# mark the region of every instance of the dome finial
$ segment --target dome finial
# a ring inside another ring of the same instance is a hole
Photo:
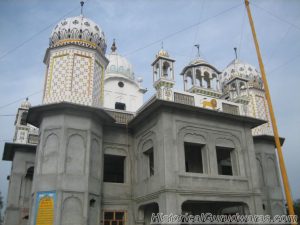
[[[235,55],[235,59],[237,60],[238,59],[237,52],[237,47],[234,47]]]
[[[80,1],[81,9],[81,15],[83,15],[83,11],[84,1]]]
[[[112,52],[116,52],[117,48],[116,46],[115,39],[113,39],[113,43],[111,47]]]
[[[196,44],[193,46],[197,48],[197,57],[200,57],[200,45],[198,44]]]

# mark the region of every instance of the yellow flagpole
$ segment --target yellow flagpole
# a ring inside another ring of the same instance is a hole
[[[257,55],[261,73],[264,85],[267,102],[269,108],[271,120],[272,125],[274,134],[275,142],[277,150],[280,168],[283,182],[288,209],[290,215],[295,215],[293,206],[293,202],[289,186],[288,179],[287,175],[284,161],[280,142],[277,125],[271,100],[268,84],[262,59],[259,46],[253,21],[249,5],[249,0],[245,0],[245,3],[249,20],[255,45]]]

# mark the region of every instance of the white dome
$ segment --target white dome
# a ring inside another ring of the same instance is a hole
[[[244,63],[236,59],[235,59],[227,66],[219,77],[219,81],[222,88],[227,84],[227,82],[235,77],[240,77],[248,80],[248,86],[256,88],[263,89],[263,84],[260,73],[258,71],[255,67],[247,63]]]
[[[109,63],[106,69],[106,75],[111,75],[120,74],[125,76],[131,79],[135,79],[134,78],[133,68],[130,62],[124,57],[120,55],[116,52],[116,48],[117,49],[114,42],[111,49],[112,49],[112,52],[111,53],[106,55],[106,56],[109,61]]]
[[[52,32],[50,39],[50,47],[53,47],[63,45],[67,43],[75,43],[84,44],[95,47],[99,47],[105,55],[106,49],[106,45],[104,32],[101,29],[96,23],[82,15],[79,16],[67,18],[59,22],[55,27]]]

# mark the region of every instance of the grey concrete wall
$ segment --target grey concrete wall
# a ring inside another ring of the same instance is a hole
[[[36,156],[36,167],[32,191],[34,200],[39,192],[56,191],[55,225],[62,224],[99,224],[103,217],[103,211],[126,211],[127,224],[138,224],[149,223],[150,212],[157,210],[164,213],[180,214],[184,203],[192,201],[200,203],[207,202],[217,202],[218,207],[230,203],[226,210],[239,208],[242,204],[244,213],[257,214],[272,213],[282,208],[282,196],[278,174],[276,170],[274,147],[265,142],[253,142],[250,126],[244,123],[206,114],[170,108],[162,107],[135,126],[129,128],[125,125],[105,124],[99,119],[88,113],[84,112],[59,111],[45,114],[42,119],[40,130],[41,134]],[[117,183],[103,182],[103,154],[125,156],[124,173],[125,183]],[[185,165],[184,142],[198,143],[202,145],[203,173],[191,173],[185,171]],[[218,175],[216,147],[232,148],[231,156],[233,176]],[[144,153],[152,148],[154,153],[154,176],[150,175],[147,155]],[[37,206],[33,203],[30,224],[33,225]],[[12,209],[10,217],[15,218],[18,211]],[[256,158],[267,162],[259,167]],[[14,182],[15,187],[21,185],[17,178]],[[263,211],[263,203],[267,204],[269,208]],[[10,196],[10,201],[15,203],[15,196]],[[90,207],[90,200],[95,200],[95,204]],[[260,176],[262,169],[264,177]],[[273,159],[274,164],[268,162]],[[268,185],[262,186],[265,181]]]
[[[263,214],[261,193],[259,187],[257,170],[255,160],[255,151],[250,127],[242,123],[230,121],[220,118],[216,118],[204,115],[172,109],[173,110],[164,109],[166,110],[160,110],[154,115],[150,116],[134,130],[134,149],[137,160],[135,166],[136,172],[135,184],[133,196],[136,203],[136,215],[146,205],[154,202],[158,202],[160,212],[169,213],[181,213],[181,207],[183,203],[190,200],[199,201],[207,201],[234,202],[245,203],[248,209],[248,213],[255,214]],[[189,173],[185,172],[185,166],[184,143],[185,141],[204,145],[202,155],[204,167],[204,173]],[[231,157],[233,168],[233,176],[218,175],[216,152],[216,146],[229,147],[235,149]],[[145,163],[143,160],[143,151],[147,150],[152,144],[154,149],[155,169],[155,174],[151,177],[147,177],[145,170]]]
[[[33,153],[28,153],[20,151],[16,151],[13,158],[11,172],[10,176],[8,193],[7,202],[7,207],[5,213],[5,225],[26,224],[29,219],[26,219],[29,215],[31,200],[31,194],[32,180],[27,178],[26,177],[26,172],[30,167],[34,166],[35,154]]]
[[[34,179],[33,191],[35,199],[39,192],[52,191],[56,192],[55,220],[54,224],[98,224],[100,216],[101,208],[102,178],[102,158],[103,154],[102,143],[102,123],[90,115],[83,112],[80,115],[75,112],[58,112],[46,115],[42,119],[40,129],[41,135],[36,157],[36,171]],[[31,216],[31,224],[33,225],[36,214],[37,206],[34,204]],[[96,202],[91,210],[89,205],[92,198]]]
[[[276,150],[272,141],[260,139],[261,140],[255,140],[256,160],[259,177],[259,182],[261,190],[263,194],[263,202],[265,209],[265,214],[276,215],[281,215],[286,213],[285,209],[284,200],[280,179],[280,172],[278,167],[278,163],[276,155]]]

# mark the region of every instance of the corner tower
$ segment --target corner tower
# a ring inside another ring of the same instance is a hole
[[[244,104],[247,108],[247,114],[250,116],[268,121],[268,123],[266,123],[253,129],[252,131],[253,135],[273,135],[272,127],[270,117],[269,110],[266,99],[262,79],[260,74],[258,70],[253,66],[247,63],[242,62],[236,58],[227,66],[220,76],[220,84],[223,94],[223,98],[236,102]]]
[[[106,48],[105,35],[99,26],[94,22],[81,14],[80,16],[68,18],[61,21],[56,25],[51,34],[49,46],[44,57],[44,63],[47,65],[44,89],[43,104],[55,103],[64,101],[86,105],[99,106],[103,105],[103,97],[104,71],[108,64],[108,61],[105,56]]]
[[[173,100],[172,97],[173,99],[172,89],[175,83],[174,70],[174,64],[175,60],[170,58],[168,52],[162,48],[158,53],[156,56],[156,58],[152,64],[151,64],[153,68],[153,85],[156,90],[157,94],[157,98],[167,100]]]

